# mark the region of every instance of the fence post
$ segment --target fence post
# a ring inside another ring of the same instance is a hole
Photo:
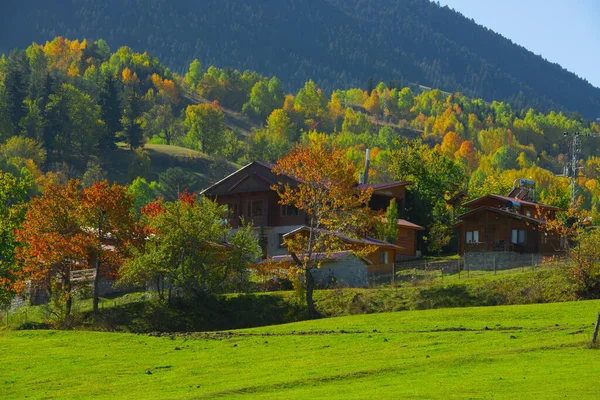
[[[466,254],[465,252],[464,259],[464,263],[466,266],[467,273],[467,277],[470,278],[470,268],[466,262]]]
[[[461,260],[460,257],[457,261],[458,276],[458,280],[460,280],[461,274],[461,268],[460,264]]]
[[[592,339],[592,343],[595,344],[597,339],[600,328],[600,313],[599,311],[594,331]]]
[[[9,322],[9,309],[7,306],[6,311],[6,325],[8,328]]]
[[[496,274],[497,267],[496,264],[496,254],[494,254],[493,262],[494,274],[495,276]]]

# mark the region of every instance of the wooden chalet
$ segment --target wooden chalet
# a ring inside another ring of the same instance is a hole
[[[277,193],[271,189],[272,185],[278,182],[288,183],[292,186],[297,183],[293,178],[275,175],[272,171],[273,165],[267,163],[255,161],[245,166],[218,182],[203,191],[202,194],[229,208],[229,217],[231,226],[235,228],[239,227],[242,219],[251,223],[261,237],[264,256],[269,257],[286,254],[287,250],[283,246],[283,235],[307,224],[307,217],[304,212],[293,207],[280,205]],[[396,199],[402,218],[405,204],[406,188],[412,182],[405,181],[379,184],[359,184],[360,189],[372,188],[373,194],[369,206],[374,210],[385,210],[392,199]],[[403,243],[409,245],[399,251],[403,254],[410,257],[415,255],[416,232],[424,228],[405,222],[399,222],[399,237],[397,245],[404,247]]]
[[[561,246],[560,239],[545,231],[543,227],[548,219],[553,219],[560,208],[536,202],[531,190],[527,190],[522,187],[516,187],[506,196],[489,194],[467,202],[462,205],[468,210],[457,218],[461,221],[456,225],[459,233],[459,254],[465,255],[465,259],[477,260],[478,264],[486,264],[484,253],[491,253],[495,263],[501,259],[516,262],[520,259],[526,259],[529,263],[533,258],[540,259],[542,255],[556,254],[561,252]]]

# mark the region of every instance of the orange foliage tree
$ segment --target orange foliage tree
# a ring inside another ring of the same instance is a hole
[[[128,253],[128,246],[136,243],[136,239],[139,239],[134,215],[132,211],[134,200],[132,195],[127,193],[127,187],[116,184],[111,185],[105,180],[83,189],[81,196],[81,201],[79,212],[81,219],[81,224],[85,229],[88,235],[89,255],[88,259],[93,260],[90,266],[95,269],[95,276],[93,290],[93,311],[98,312],[99,292],[99,284],[102,277],[101,269],[107,270],[122,264]]]
[[[25,288],[25,282],[30,279],[33,285],[42,285],[52,293],[61,294],[66,305],[65,309],[66,315],[70,315],[72,304],[72,291],[71,272],[81,267],[85,262],[89,249],[92,244],[89,234],[83,230],[78,217],[80,194],[77,181],[72,180],[65,186],[48,186],[42,196],[32,199],[29,205],[22,228],[17,231],[17,237],[22,246],[17,249],[17,259],[20,266],[17,283],[17,292],[22,292]]]
[[[286,156],[279,160],[273,168],[274,173],[281,177],[281,181],[271,187],[278,193],[282,205],[293,206],[307,214],[307,235],[298,234],[291,238],[286,238],[284,242],[294,261],[297,274],[303,274],[308,312],[312,318],[317,315],[313,300],[314,280],[312,272],[319,268],[322,261],[335,252],[342,250],[358,251],[340,240],[339,234],[357,237],[363,236],[373,224],[367,204],[373,194],[371,190],[361,190],[356,186],[357,167],[347,161],[344,151],[335,147],[329,147],[323,143],[313,143],[312,147],[298,144]],[[289,183],[289,176],[297,183],[293,184]]]

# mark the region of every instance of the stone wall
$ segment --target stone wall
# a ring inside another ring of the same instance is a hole
[[[515,252],[506,252],[466,252],[464,255],[464,269],[489,271],[509,269],[540,264],[542,261],[542,254],[523,254]]]
[[[368,266],[363,260],[353,255],[349,255],[341,259],[331,262],[325,262],[318,270],[312,271],[316,286],[322,288],[327,287],[330,275],[334,277],[337,285],[353,287],[364,287],[368,285]]]

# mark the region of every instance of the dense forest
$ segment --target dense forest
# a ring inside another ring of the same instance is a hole
[[[15,47],[25,47],[34,41],[43,42],[57,36],[103,38],[113,49],[125,45],[137,51],[148,51],[174,71],[182,72],[193,59],[198,58],[203,64],[254,70],[266,75],[277,75],[287,90],[297,90],[310,78],[326,91],[359,87],[371,92],[370,81],[384,81],[391,88],[412,84],[435,88],[451,93],[460,92],[469,97],[507,102],[518,110],[532,107],[540,111],[561,110],[567,112],[579,112],[589,119],[595,119],[600,111],[600,90],[584,80],[450,9],[425,0],[383,0],[375,2],[364,0],[279,1],[271,0],[256,2],[211,0],[201,2],[154,0],[73,0],[66,8],[61,0],[29,1],[6,0],[6,12],[0,15],[0,52],[8,53]]]
[[[569,207],[569,180],[561,176],[567,161],[568,141],[563,132],[580,132],[584,138],[576,190],[585,208],[597,215],[600,204],[600,160],[597,156],[599,124],[557,112],[542,113],[532,109],[513,109],[508,103],[469,98],[461,94],[407,87],[395,88],[380,82],[369,91],[358,88],[326,92],[310,79],[295,93],[286,92],[281,80],[254,72],[203,66],[197,59],[190,63],[184,75],[173,73],[155,57],[123,47],[113,53],[105,41],[69,40],[59,37],[42,44],[33,45],[0,58],[0,170],[28,183],[30,196],[43,191],[48,187],[77,177],[85,187],[107,177],[132,186],[138,207],[159,196],[172,201],[183,189],[198,190],[223,176],[237,166],[256,160],[272,162],[284,156],[295,143],[326,143],[345,150],[348,160],[360,166],[367,148],[371,149],[372,165],[371,182],[412,179],[412,201],[406,204],[414,221],[430,228],[451,227],[456,210],[446,201],[464,191],[472,198],[487,193],[508,193],[517,177],[535,180],[540,201],[565,208]],[[181,168],[164,168],[159,175],[152,175],[151,151],[157,146],[190,159],[199,154],[206,161],[187,171]],[[205,169],[207,180],[199,183],[192,172]]]

